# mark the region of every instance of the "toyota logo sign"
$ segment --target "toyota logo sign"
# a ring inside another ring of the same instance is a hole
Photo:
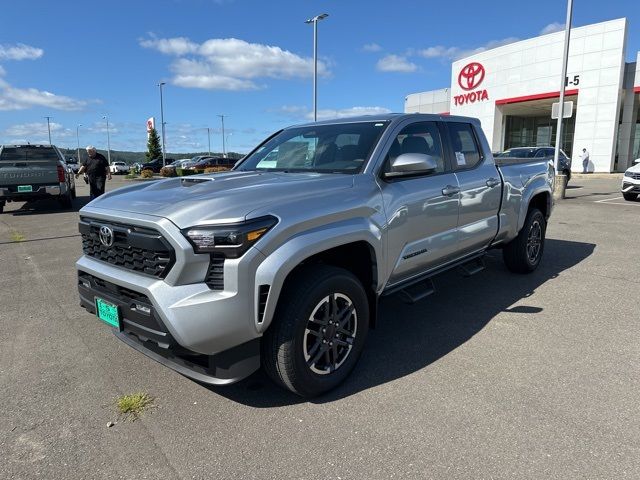
[[[113,246],[114,240],[114,232],[110,227],[106,226],[101,226],[99,230],[99,237],[100,241],[104,246],[109,247]]]
[[[485,70],[482,64],[475,62],[471,62],[462,68],[458,76],[458,82],[461,88],[465,90],[472,90],[479,86],[485,77]]]

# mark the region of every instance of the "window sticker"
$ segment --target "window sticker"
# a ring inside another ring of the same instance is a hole
[[[466,161],[464,153],[456,151],[455,154],[458,167],[459,166],[464,166],[466,165]]]

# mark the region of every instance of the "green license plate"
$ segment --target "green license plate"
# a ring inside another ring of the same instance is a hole
[[[29,192],[33,192],[32,185],[24,185],[22,186],[18,186],[18,193]]]
[[[111,326],[120,329],[120,317],[119,310],[117,306],[100,298],[95,298],[96,309],[97,315],[99,319]]]

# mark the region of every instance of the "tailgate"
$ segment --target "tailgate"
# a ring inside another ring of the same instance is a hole
[[[59,183],[57,169],[58,163],[45,160],[33,161],[21,163],[17,162],[4,162],[0,161],[0,187],[4,187],[20,185],[54,185]]]

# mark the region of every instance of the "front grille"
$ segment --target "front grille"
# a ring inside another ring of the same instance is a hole
[[[175,254],[173,249],[160,233],[151,229],[84,218],[80,219],[79,229],[82,236],[83,253],[86,255],[113,265],[163,279],[168,273],[175,261]],[[99,231],[102,226],[108,226],[113,232],[113,243],[110,247],[105,245],[100,241]]]
[[[223,254],[212,253],[209,266],[206,277],[205,282],[211,290],[224,290],[224,264],[225,258]]]
[[[633,172],[628,172],[630,173],[625,173],[625,176],[632,179],[640,180],[640,172],[637,173]]]

